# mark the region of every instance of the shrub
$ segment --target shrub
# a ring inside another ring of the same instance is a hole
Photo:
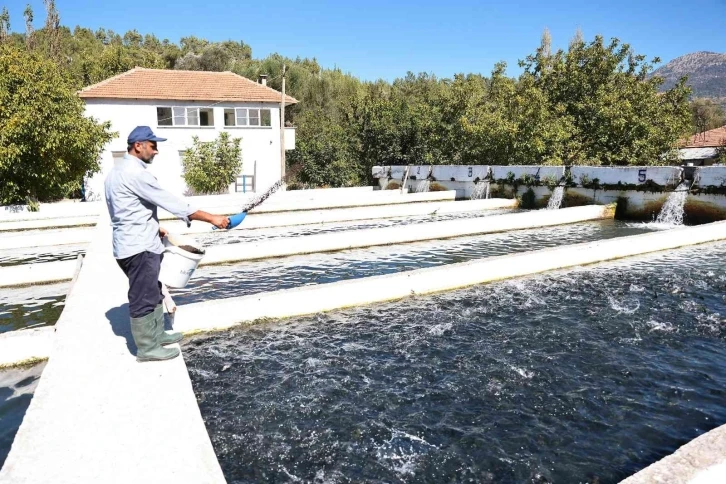
[[[535,194],[532,188],[528,188],[522,195],[520,200],[519,207],[525,209],[535,209]]]
[[[534,176],[530,174],[525,174],[520,177],[520,183],[523,184],[528,187],[535,186],[536,184],[536,180]]]
[[[553,189],[557,186],[558,182],[557,178],[553,175],[548,175],[543,178],[543,179],[542,183],[547,186],[550,190],[555,190]]]
[[[242,168],[241,138],[230,138],[229,133],[222,132],[214,142],[201,142],[197,136],[193,137],[193,146],[185,151],[182,161],[184,172],[184,180],[191,189],[200,194],[212,194],[226,192],[229,185],[235,181]]]

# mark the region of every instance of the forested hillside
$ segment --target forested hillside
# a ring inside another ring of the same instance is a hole
[[[379,164],[585,164],[607,165],[660,164],[674,160],[671,148],[693,130],[693,122],[688,100],[690,91],[680,80],[661,95],[662,78],[650,76],[655,64],[619,40],[596,37],[589,42],[576,34],[566,50],[551,51],[549,35],[546,31],[539,46],[521,62],[523,73],[517,78],[507,77],[505,64],[498,64],[490,74],[464,73],[447,78],[411,73],[393,82],[364,82],[338,69],[323,69],[315,59],[289,58],[274,54],[262,59],[254,57],[252,47],[241,41],[212,42],[192,36],[182,38],[178,43],[134,30],[122,34],[101,28],[63,27],[53,1],[48,0],[45,27],[32,30],[33,11],[25,10],[26,32],[11,31],[6,9],[0,24],[0,40],[5,50],[41,56],[59,67],[75,90],[138,66],[152,68],[231,71],[255,80],[261,73],[269,76],[268,85],[279,90],[283,64],[287,66],[286,83],[288,93],[301,102],[287,112],[287,120],[297,127],[297,149],[288,155],[290,183],[338,186],[354,185],[369,182],[370,167]],[[12,84],[3,82],[0,90]],[[4,163],[0,158],[0,176]]]

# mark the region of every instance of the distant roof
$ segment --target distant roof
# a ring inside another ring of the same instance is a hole
[[[104,98],[109,99],[137,99],[160,100],[202,101],[256,102],[280,102],[281,93],[269,87],[262,85],[231,72],[217,72],[149,69],[137,67],[126,72],[85,88],[78,93],[81,98],[86,99]],[[286,105],[297,103],[296,99],[286,95]]]
[[[715,147],[726,146],[726,126],[722,126],[722,127],[699,133],[690,137],[683,146],[685,148],[696,148]]]

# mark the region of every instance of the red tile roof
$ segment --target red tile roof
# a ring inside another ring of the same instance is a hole
[[[690,137],[683,146],[683,148],[698,148],[713,147],[726,146],[726,126],[699,133]]]
[[[231,72],[217,72],[149,69],[137,67],[129,71],[87,87],[78,92],[82,99],[138,99],[161,100],[203,101],[255,102],[280,102],[281,93]],[[286,95],[286,105],[297,103],[296,99]]]

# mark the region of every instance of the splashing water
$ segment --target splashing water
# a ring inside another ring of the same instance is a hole
[[[562,202],[564,194],[564,187],[559,186],[554,189],[548,203],[547,210],[555,210],[560,209]]]
[[[689,187],[688,182],[682,182],[668,197],[656,219],[655,223],[664,225],[675,226],[683,225],[685,203],[688,195]]]
[[[476,183],[470,197],[471,200],[484,199],[490,199],[490,181],[481,181]]]
[[[430,180],[425,179],[427,180],[422,180],[418,181],[415,187],[414,192],[417,193],[429,192],[431,182],[430,181]]]
[[[722,242],[589,267],[534,276],[447,293],[252,326],[218,334],[197,336],[184,343],[184,355],[207,429],[228,482],[396,482],[408,484],[434,482],[618,482],[700,434],[726,422],[726,409],[723,404],[726,375],[725,277],[726,245]],[[699,287],[699,280],[712,287],[707,293]]]
[[[280,188],[284,185],[284,180],[279,180],[269,187],[266,191],[247,203],[240,212],[246,212],[256,207],[262,203]]]

